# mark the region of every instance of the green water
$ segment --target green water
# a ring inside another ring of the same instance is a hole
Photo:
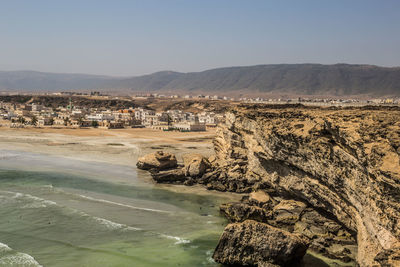
[[[141,180],[134,169],[94,163],[83,163],[61,158],[50,158],[46,156],[5,151],[0,151],[0,265],[5,266],[184,266],[218,266],[212,261],[211,256],[226,222],[219,214],[218,205],[229,200],[222,195],[173,192]]]
[[[79,161],[69,158],[14,151],[0,150],[0,266],[97,266],[219,266],[210,258],[227,221],[219,215],[219,204],[237,200],[239,197],[226,193],[208,192],[202,188],[172,186],[178,190],[171,191],[162,186],[153,184],[149,178],[147,172],[138,171],[134,166],[121,166],[89,161]],[[325,266],[344,266],[348,265],[309,253],[304,258],[300,266],[308,267]]]

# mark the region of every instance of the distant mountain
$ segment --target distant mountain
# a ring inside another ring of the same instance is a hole
[[[356,95],[400,95],[400,67],[389,68],[370,65],[361,65],[339,64],[332,65],[312,64],[278,64],[274,65],[263,65],[240,67],[219,68],[201,72],[183,73],[165,71],[137,77],[115,77],[78,74],[62,74],[27,71],[0,71],[0,90],[15,91],[52,91],[75,90],[99,90],[103,89],[136,92],[167,92],[196,93],[200,92],[213,94],[233,92],[259,94],[268,93],[281,93],[303,95],[333,95],[337,96]]]

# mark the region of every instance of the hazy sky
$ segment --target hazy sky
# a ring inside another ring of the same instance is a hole
[[[400,0],[277,0],[273,1],[263,0],[180,0],[125,0],[92,1],[56,0],[0,0],[0,70],[34,70],[54,72],[70,72],[115,75],[139,75],[164,70],[172,70],[186,72],[226,66],[284,63],[363,63],[387,66],[400,66]]]

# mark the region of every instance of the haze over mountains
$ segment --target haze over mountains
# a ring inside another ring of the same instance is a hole
[[[240,67],[233,67],[213,69],[200,72],[183,73],[168,71],[159,72],[148,75],[133,77],[116,77],[80,74],[63,74],[28,71],[0,71],[0,91],[34,91],[99,90],[103,89],[130,92],[169,92],[223,94],[228,92],[245,94],[283,93],[301,95],[318,95],[345,96],[349,95],[400,96],[400,67],[391,68],[368,65],[337,64],[333,65],[309,64],[275,64],[273,65],[263,65]]]

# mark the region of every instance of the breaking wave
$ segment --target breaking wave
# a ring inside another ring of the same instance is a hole
[[[176,240],[177,241],[173,244],[187,244],[191,242],[191,241],[180,237],[167,235],[161,234],[161,236],[165,238],[170,239]]]
[[[118,223],[102,218],[96,217],[92,217],[95,221],[104,226],[108,229],[113,230],[129,230],[138,231],[143,230],[140,228],[132,227],[127,225]],[[90,216],[90,215],[85,214],[85,215]]]
[[[10,267],[14,266],[35,267],[41,267],[41,266],[31,255],[24,253],[13,251],[8,245],[1,243],[0,244],[0,266],[10,266]]]
[[[102,199],[98,199],[82,195],[78,195],[81,197],[85,199],[97,202],[107,203],[108,204],[115,205],[119,206],[133,209],[138,210],[148,211],[153,212],[166,213],[170,213],[172,212],[162,210],[147,208],[138,207],[129,205],[116,202],[106,200]]]
[[[31,201],[22,206],[22,208],[44,208],[48,206],[52,206],[57,205],[57,203],[52,201],[46,200],[29,194],[25,194],[17,192],[5,191],[0,191],[2,192],[11,195],[11,199],[13,199],[19,201]],[[7,198],[3,196],[0,196],[0,199],[5,202],[7,201]]]

